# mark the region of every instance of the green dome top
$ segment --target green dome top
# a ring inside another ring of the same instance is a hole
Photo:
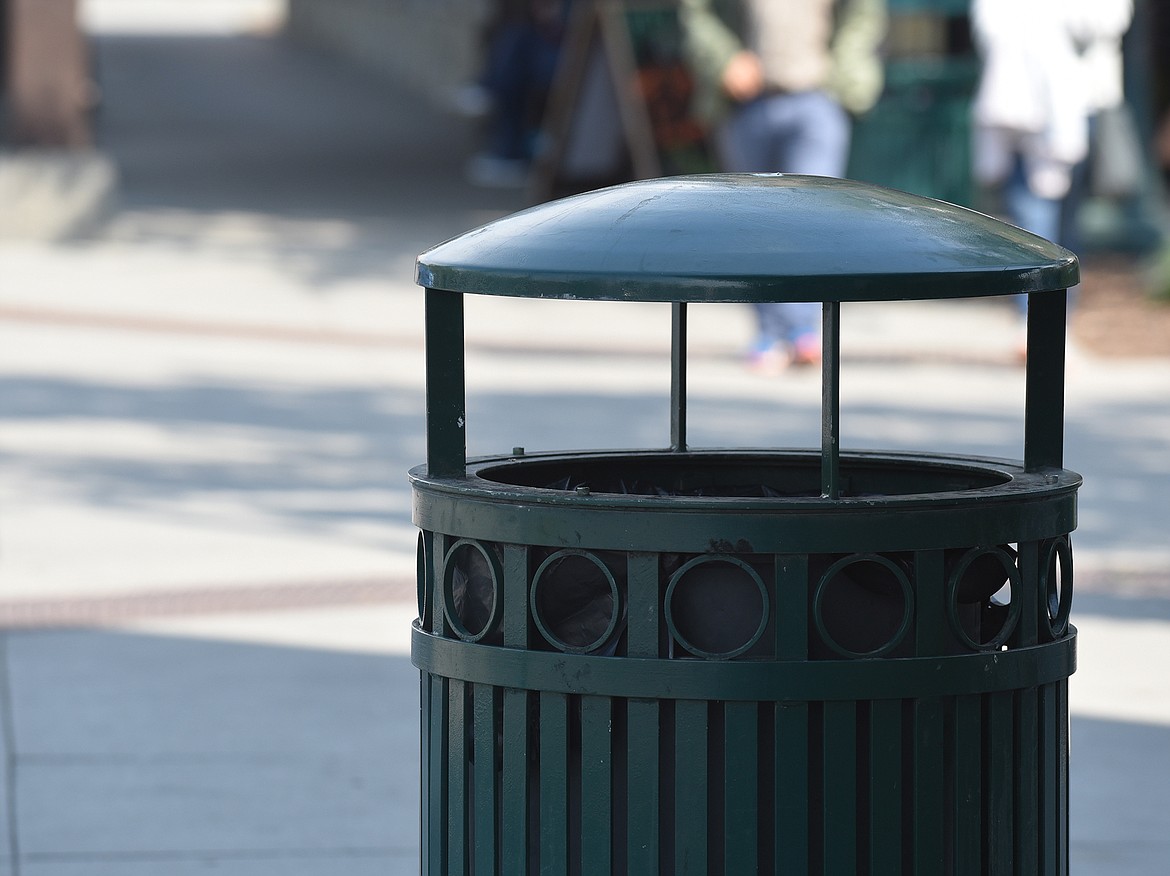
[[[418,257],[417,282],[424,287],[471,293],[540,298],[706,302],[939,299],[1060,290],[1078,283],[1079,268],[1074,254],[1036,235],[956,205],[854,181],[786,174],[720,174],[639,181],[550,202],[510,215],[431,248]]]

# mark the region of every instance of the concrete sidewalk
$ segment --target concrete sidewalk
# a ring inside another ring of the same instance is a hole
[[[459,175],[475,131],[360,75],[275,40],[254,36],[101,36],[103,146],[121,163],[122,205],[97,235],[65,245],[0,244],[0,874],[359,874],[417,873],[417,678],[406,653],[414,596],[415,540],[404,471],[422,460],[421,294],[413,284],[412,259],[422,248],[522,205],[519,193],[467,189]],[[1170,361],[1108,361],[1073,355],[1068,394],[1068,465],[1086,476],[1076,543],[1080,669],[1073,681],[1073,873],[1159,875],[1170,860],[1170,791],[1170,550],[1164,533],[1170,502]],[[653,305],[469,300],[469,449],[665,446],[668,434],[669,310]],[[847,307],[844,317],[844,446],[1021,456],[1023,373],[1012,364],[1013,314],[1002,302]],[[739,366],[751,319],[741,307],[705,306],[692,317],[691,438],[696,445],[815,446],[819,435],[819,377],[799,371],[763,380]]]

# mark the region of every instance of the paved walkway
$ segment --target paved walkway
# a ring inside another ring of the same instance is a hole
[[[0,243],[0,875],[33,876],[171,874],[405,874],[417,871],[417,676],[406,656],[416,554],[404,471],[422,459],[421,297],[412,280],[412,257],[426,246],[522,205],[517,193],[467,189],[458,172],[472,145],[472,130],[325,59],[261,36],[102,36],[102,142],[123,168],[121,209],[92,237],[62,246]],[[1170,361],[1103,361],[1076,354],[1070,367],[1068,464],[1086,475],[1077,548],[1081,669],[1072,682],[1075,874],[1162,874],[1170,857],[1170,682],[1170,545]],[[667,439],[669,312],[656,306],[469,300],[469,441],[471,450],[664,445]],[[1001,303],[849,307],[845,313],[844,444],[1020,456],[1023,375],[1011,364],[1012,314]],[[691,435],[697,445],[816,445],[819,436],[817,375],[797,372],[769,380],[743,373],[737,355],[751,328],[743,308],[710,305],[694,317]]]

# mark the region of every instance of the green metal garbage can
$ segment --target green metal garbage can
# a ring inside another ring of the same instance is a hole
[[[418,282],[426,288],[427,462],[411,472],[418,539],[419,618],[413,631],[412,660],[421,670],[421,837],[423,874],[729,874],[1064,874],[1068,872],[1068,679],[1075,665],[1070,541],[1080,476],[1062,467],[1065,289],[1078,281],[1076,257],[1043,239],[960,207],[850,181],[788,175],[712,175],[637,182],[535,207],[446,242],[418,257]],[[465,459],[463,294],[672,302],[671,447],[658,450],[513,453]],[[855,301],[1009,295],[1030,296],[1023,461],[840,449],[840,315]],[[686,443],[686,321],[689,302],[823,301],[822,439],[820,448],[699,450]]]

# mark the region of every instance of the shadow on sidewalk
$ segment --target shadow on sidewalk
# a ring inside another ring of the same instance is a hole
[[[18,850],[23,872],[107,876],[165,872],[183,875],[209,870],[237,874],[316,876],[417,873],[418,677],[406,656],[317,650],[106,631],[0,632],[0,668],[7,693],[4,747],[7,791],[0,800],[0,863]],[[1148,876],[1158,870],[1170,848],[1167,792],[1162,778],[1170,771],[1170,727],[1076,717],[1072,721],[1072,871],[1082,876]],[[388,641],[401,641],[403,631],[387,630]]]
[[[405,656],[339,652],[98,631],[0,633],[9,708],[6,723],[6,793],[0,801],[0,866],[17,851],[23,874],[128,874],[217,872],[316,876],[417,873],[418,675]]]
[[[97,234],[99,239],[163,246],[260,245],[279,258],[313,262],[311,274],[321,282],[358,272],[385,272],[385,254],[420,249],[523,205],[521,192],[476,189],[463,182],[462,166],[479,141],[474,125],[428,104],[394,83],[277,36],[102,35],[93,39],[102,100],[96,126],[99,146],[115,159],[121,174],[121,207]]]

